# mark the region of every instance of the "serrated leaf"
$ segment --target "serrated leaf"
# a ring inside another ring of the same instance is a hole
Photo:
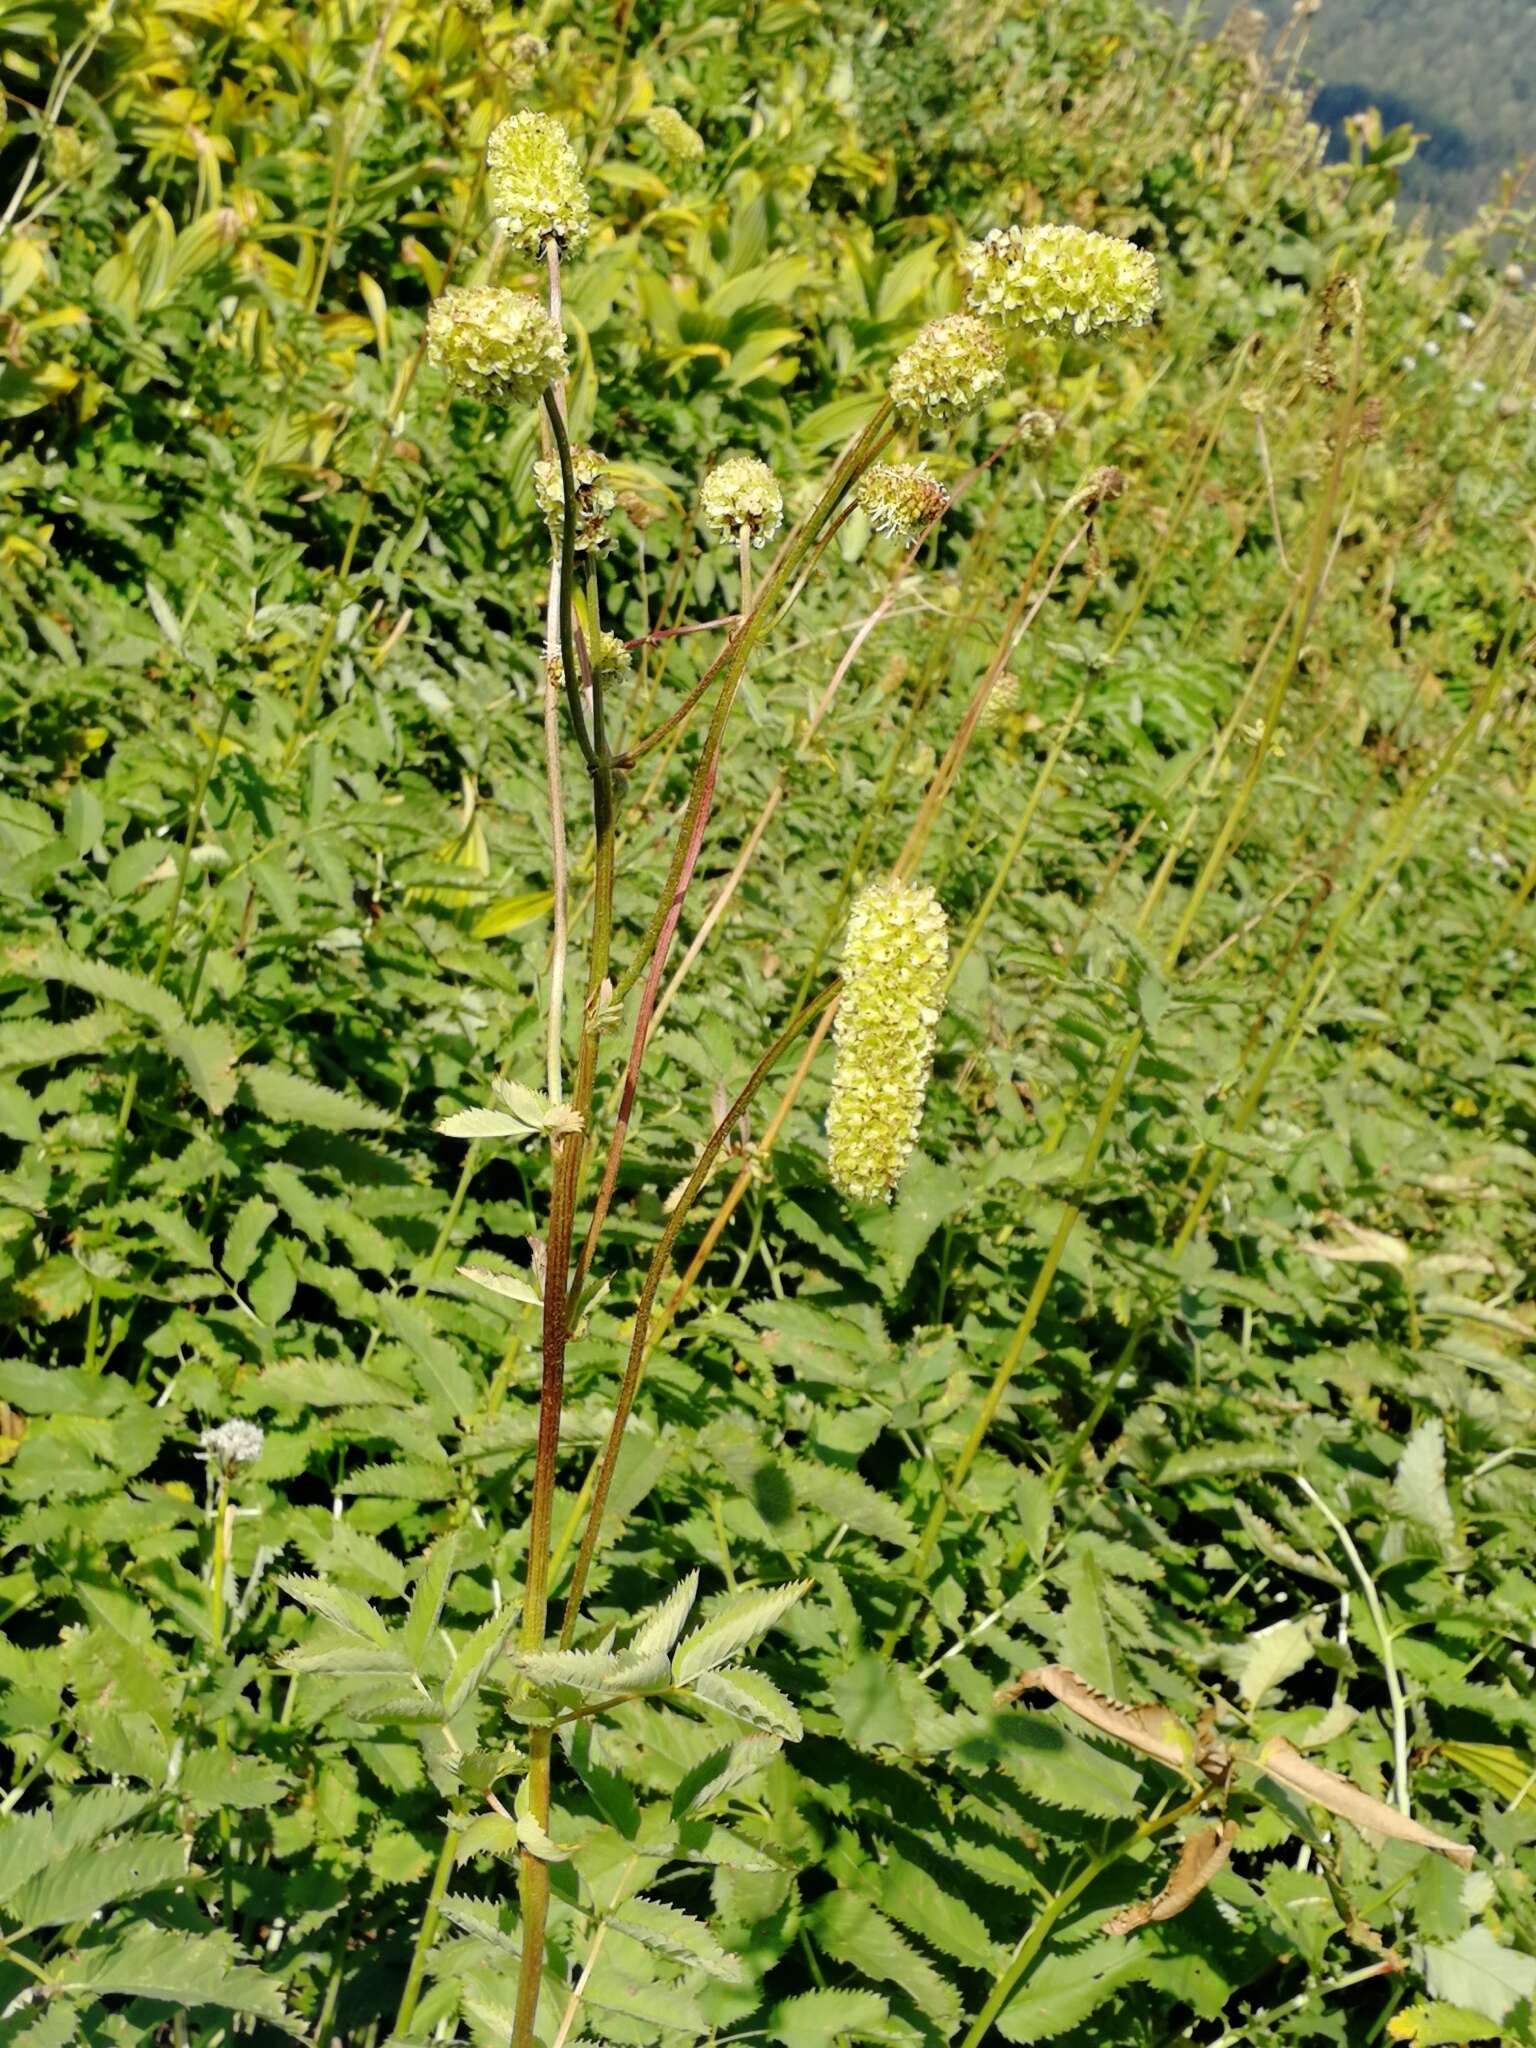
[[[1432,1998],[1470,2010],[1499,2023],[1522,2001],[1536,1999],[1536,1960],[1501,1945],[1488,1927],[1478,1924],[1448,1944],[1426,1944],[1421,1955],[1426,1984]]]
[[[1257,1705],[1266,1693],[1303,1668],[1312,1658],[1318,1624],[1310,1617],[1296,1617],[1280,1622],[1253,1634],[1235,1660],[1239,1694],[1245,1705]]]
[[[1390,1501],[1394,1513],[1428,1532],[1443,1551],[1455,1547],[1457,1536],[1455,1519],[1446,1486],[1445,1442],[1443,1424],[1436,1418],[1421,1423],[1408,1439],[1392,1482]]]
[[[86,1990],[99,1995],[129,1995],[181,2007],[213,2006],[262,2019],[296,2035],[304,2031],[286,2016],[279,1980],[237,1962],[234,1944],[221,1936],[185,1934],[140,1926],[114,1945],[82,1951],[64,1964],[56,1979],[67,1989]]]
[[[309,1611],[328,1621],[346,1633],[381,1648],[389,1647],[391,1638],[387,1625],[363,1596],[313,1576],[285,1573],[276,1582],[289,1596]]]
[[[531,1280],[523,1275],[470,1265],[461,1265],[456,1270],[458,1277],[498,1295],[525,1305],[542,1306],[542,1296]]]
[[[733,1984],[745,1981],[745,1971],[740,1960],[723,1949],[708,1927],[680,1909],[639,1895],[626,1900],[611,1916],[610,1925],[643,1945],[678,1962],[689,1965],[720,1981]]]
[[[671,1653],[697,1597],[699,1574],[696,1569],[688,1575],[667,1597],[642,1618],[628,1645],[628,1654],[638,1659]]]
[[[274,1204],[257,1195],[252,1195],[244,1202],[232,1221],[226,1234],[221,1264],[225,1276],[238,1285],[250,1270],[261,1247],[268,1228],[278,1212]]]
[[[322,1674],[347,1677],[379,1677],[402,1678],[410,1675],[409,1661],[400,1649],[353,1642],[345,1644],[311,1644],[280,1651],[276,1661],[281,1668],[290,1672]]]
[[[241,1091],[248,1095],[257,1112],[269,1122],[301,1125],[328,1132],[380,1131],[392,1128],[394,1117],[372,1104],[350,1097],[288,1069],[266,1064],[245,1064],[240,1070]]]
[[[678,1685],[685,1685],[702,1672],[712,1670],[729,1661],[780,1619],[811,1587],[812,1581],[802,1580],[783,1586],[746,1592],[729,1599],[711,1618],[684,1638],[673,1659],[673,1672]]]
[[[1052,2038],[1079,2026],[1124,1987],[1145,1975],[1145,1957],[1135,1946],[1122,1941],[1104,1941],[1085,1952],[1049,1954],[1031,1973],[994,2023],[999,2034],[1010,2043],[1026,2044]]]
[[[740,1668],[727,1672],[715,1671],[702,1674],[692,1684],[693,1695],[755,1728],[794,1743],[804,1735],[800,1717],[792,1704],[765,1676],[750,1669]]]
[[[1205,1889],[1228,1860],[1237,1832],[1236,1823],[1228,1822],[1221,1826],[1197,1829],[1184,1840],[1169,1878],[1153,1897],[1123,1910],[1104,1923],[1102,1932],[1107,1936],[1124,1936],[1148,1925],[1164,1922],[1184,1911]]]
[[[18,1924],[29,1928],[58,1925],[89,1918],[97,1911],[115,1902],[181,1882],[187,1871],[187,1846],[178,1836],[154,1835],[97,1842],[70,1848],[22,1884],[10,1898],[6,1911]]]
[[[893,1983],[949,2033],[960,2015],[958,1990],[909,1942],[892,1921],[868,1900],[843,1889],[819,1899],[809,1916],[818,1943],[832,1958],[879,1982]]]
[[[783,2001],[772,2010],[767,2027],[767,2038],[782,2044],[782,2048],[831,2048],[841,2034],[858,2038],[861,2031],[889,2017],[888,2001],[871,1991],[847,1989],[816,1990]]]
[[[800,1499],[839,1523],[899,1548],[909,1548],[917,1540],[911,1522],[899,1506],[869,1484],[859,1473],[803,1458],[792,1467],[792,1482]]]
[[[1434,1832],[1352,1784],[1349,1780],[1299,1754],[1285,1738],[1273,1737],[1261,1747],[1258,1757],[1260,1767],[1283,1786],[1365,1831],[1405,1841],[1437,1852],[1463,1868],[1470,1868],[1475,1859],[1471,1847]]]
[[[434,1127],[439,1134],[466,1141],[524,1140],[538,1133],[538,1125],[530,1127],[524,1120],[505,1112],[489,1109],[474,1109],[456,1112],[438,1122]]]

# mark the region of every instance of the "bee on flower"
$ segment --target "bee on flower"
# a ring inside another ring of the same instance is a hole
[[[602,552],[611,542],[608,521],[618,505],[617,494],[608,482],[608,460],[586,444],[573,444],[570,453],[575,489],[576,516],[572,546],[577,554]],[[532,469],[535,498],[556,548],[561,543],[564,526],[564,496],[561,466],[557,455],[552,455],[536,460]]]

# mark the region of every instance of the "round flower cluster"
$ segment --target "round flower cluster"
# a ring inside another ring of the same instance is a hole
[[[700,491],[700,514],[719,540],[737,541],[744,532],[750,535],[752,546],[762,548],[776,536],[782,523],[783,503],[781,488],[768,466],[756,457],[741,455],[729,457],[709,472]]]
[[[241,1466],[254,1463],[261,1455],[265,1440],[263,1430],[256,1424],[237,1419],[227,1421],[202,1432],[199,1445],[209,1460],[228,1473]]]
[[[500,68],[509,85],[515,90],[521,90],[531,83],[549,53],[548,44],[542,36],[529,31],[523,31],[513,36],[502,57]]]
[[[590,669],[594,685],[606,689],[628,679],[632,671],[632,657],[624,643],[614,635],[600,629],[595,647],[589,644],[587,665]],[[563,688],[565,665],[557,653],[549,662],[550,678],[557,688]]]
[[[997,336],[986,322],[966,313],[943,317],[926,325],[896,360],[889,379],[889,396],[898,412],[940,424],[962,417],[1002,388],[1005,356]]]
[[[874,464],[865,472],[856,489],[855,498],[874,531],[908,543],[947,509],[951,498],[947,488],[919,465]]]
[[[495,0],[457,0],[458,9],[469,19],[478,22],[488,21],[494,10]]]
[[[983,733],[994,733],[1017,711],[1021,693],[1020,679],[1012,673],[1005,673],[996,680],[978,716],[977,731]]]
[[[565,339],[545,309],[533,297],[496,286],[449,287],[432,303],[427,321],[429,359],[445,371],[466,395],[490,403],[518,406],[534,403],[565,370]]]
[[[607,523],[617,504],[616,494],[607,481],[608,461],[590,446],[573,443],[570,453],[575,488],[576,514],[573,542],[576,553],[595,553],[607,547],[611,538]],[[535,461],[533,468],[534,495],[556,546],[560,543],[564,526],[563,478],[557,453]]]
[[[931,1065],[948,953],[946,917],[932,889],[889,879],[865,889],[852,907],[843,956],[844,989],[833,1029],[837,1050],[827,1127],[830,1173],[835,1184],[851,1199],[869,1202],[889,1199],[901,1177],[917,1138]]]
[[[560,121],[535,111],[523,111],[507,117],[492,131],[486,148],[487,178],[491,209],[503,225],[510,241],[525,254],[537,257],[551,240],[563,251],[579,245],[590,233],[590,206],[576,154]]]
[[[1029,228],[1015,226],[993,230],[984,240],[970,244],[961,260],[970,280],[969,305],[1015,328],[1038,329],[1069,325],[1079,336],[1121,324],[1141,325],[1151,318],[1160,295],[1155,258],[1127,241],[1071,225],[1051,225]]]
[[[699,162],[706,152],[702,136],[674,107],[667,105],[654,105],[647,114],[644,121],[651,135],[666,156],[679,163]]]

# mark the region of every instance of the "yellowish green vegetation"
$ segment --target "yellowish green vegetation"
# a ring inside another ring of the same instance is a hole
[[[1290,82],[1312,10],[1284,22],[1273,70],[1243,23],[1209,41],[1147,0],[743,0],[514,9],[423,0],[0,0],[0,1983],[0,2047],[842,2047],[1241,2048],[1536,2043],[1536,1380],[1531,1367],[1536,1018],[1536,396],[1531,217],[1516,193],[1436,251],[1400,225],[1401,148],[1371,131],[1334,167]]]

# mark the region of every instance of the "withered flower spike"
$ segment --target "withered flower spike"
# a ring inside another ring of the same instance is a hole
[[[1113,1936],[1129,1934],[1147,1925],[1167,1921],[1189,1907],[1227,1862],[1238,1831],[1235,1823],[1230,1822],[1198,1830],[1186,1837],[1168,1880],[1156,1896],[1127,1908],[1104,1924],[1103,1933]]]
[[[1258,1766],[1281,1784],[1365,1832],[1410,1842],[1441,1854],[1465,1870],[1475,1862],[1473,1848],[1436,1833],[1359,1788],[1345,1778],[1303,1756],[1283,1737],[1274,1737],[1263,1745],[1258,1754]]]

